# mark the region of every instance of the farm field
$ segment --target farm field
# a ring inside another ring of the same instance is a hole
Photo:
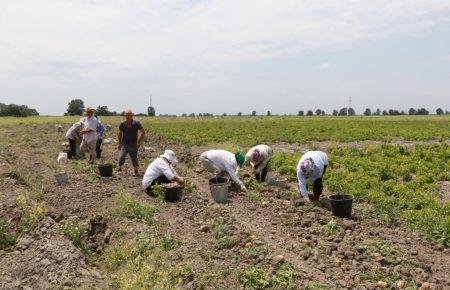
[[[446,116],[404,117],[291,117],[139,118],[150,135],[144,145],[153,149],[140,152],[141,171],[166,148],[174,149],[180,161],[176,169],[188,180],[182,202],[171,204],[145,194],[140,189],[141,178],[132,176],[130,167],[108,179],[99,176],[95,166],[86,164],[85,160],[72,161],[66,166],[71,180],[65,187],[55,186],[54,173],[60,171],[55,161],[65,136],[54,128],[59,123],[66,131],[75,117],[0,118],[0,261],[0,288],[66,289],[91,288],[108,289],[310,289],[449,289],[450,282],[450,118]],[[269,175],[288,179],[288,187],[282,188],[256,183],[247,169],[240,173],[250,191],[244,193],[234,192],[229,204],[217,204],[213,202],[208,185],[209,174],[203,171],[196,160],[202,151],[214,148],[245,150],[258,143],[266,143],[275,148]],[[325,196],[340,191],[356,196],[353,219],[338,219],[319,204],[291,205],[291,199],[296,196],[295,168],[302,153],[310,149],[318,149],[329,153],[330,166],[325,177]],[[116,162],[118,153],[114,142],[120,117],[104,117],[101,121],[114,127],[106,135],[114,141],[104,145],[103,162]]]

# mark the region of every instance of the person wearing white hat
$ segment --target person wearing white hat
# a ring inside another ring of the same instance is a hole
[[[328,159],[327,154],[321,151],[307,151],[301,158],[298,164],[297,169],[297,176],[299,187],[300,194],[307,200],[310,200],[308,193],[307,187],[308,183],[313,183],[313,193],[312,200],[319,200],[323,190],[323,182],[322,178],[325,173],[326,169],[328,165]]]
[[[144,175],[142,182],[142,187],[147,193],[152,194],[154,185],[159,184],[169,183],[173,181],[180,183],[184,183],[184,178],[179,175],[178,174],[173,167],[174,164],[178,162],[175,153],[171,150],[167,149],[164,153],[154,160],[148,167]]]
[[[259,182],[265,182],[268,171],[268,164],[272,155],[272,149],[267,145],[258,145],[253,147],[249,150],[245,156],[245,165],[251,164],[255,175],[256,180]]]
[[[97,133],[98,127],[98,120],[94,115],[95,109],[89,107],[85,110],[87,117],[85,118],[83,123],[84,127],[80,133],[83,137],[82,144],[81,142],[80,149],[81,151],[89,154],[90,158],[89,159],[89,163],[94,163],[96,158],[96,145],[98,137]]]

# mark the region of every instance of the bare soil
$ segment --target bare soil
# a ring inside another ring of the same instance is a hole
[[[432,289],[450,289],[450,250],[433,245],[423,236],[400,227],[389,227],[376,220],[365,218],[362,212],[366,205],[356,204],[352,219],[337,219],[325,208],[313,204],[291,205],[290,194],[295,191],[295,183],[289,183],[287,189],[263,185],[246,193],[233,192],[229,203],[216,204],[210,195],[208,182],[209,174],[202,171],[197,160],[204,147],[190,147],[156,136],[150,136],[146,145],[155,149],[140,152],[141,163],[146,165],[166,148],[174,149],[180,161],[176,169],[197,188],[192,193],[184,195],[180,202],[172,203],[162,202],[145,194],[140,188],[141,178],[133,176],[129,163],[122,173],[115,172],[112,178],[101,178],[96,171],[86,172],[87,164],[78,169],[72,164],[68,164],[69,182],[66,186],[56,186],[53,175],[57,169],[56,160],[64,135],[56,131],[53,125],[39,125],[36,131],[30,126],[0,128],[0,134],[8,141],[0,144],[0,218],[9,222],[14,233],[20,233],[20,212],[17,205],[17,196],[35,190],[35,184],[43,184],[42,202],[46,210],[46,216],[32,233],[20,235],[18,242],[10,252],[0,251],[0,289],[37,289],[110,288],[110,276],[96,260],[109,247],[120,239],[126,239],[142,230],[143,225],[136,223],[116,224],[109,214],[115,206],[117,192],[127,192],[158,208],[157,221],[167,226],[160,229],[161,234],[169,234],[182,244],[169,256],[172,263],[188,262],[193,265],[196,275],[191,282],[179,287],[187,289],[203,288],[226,289],[240,289],[239,274],[253,266],[272,272],[277,268],[276,256],[282,255],[301,275],[297,289],[303,289],[311,282],[329,285],[336,289],[377,289],[377,282],[393,276],[391,286],[395,289],[398,280],[408,280],[408,285],[420,287],[425,282],[430,283]],[[93,255],[87,256],[60,232],[59,223],[75,216],[89,224],[89,233],[84,241]],[[217,237],[210,227],[218,220],[224,221],[224,236],[238,241],[232,248],[220,248]],[[114,142],[104,145],[102,162],[116,163],[118,153]],[[305,145],[277,143],[274,150],[302,150]],[[25,175],[24,180],[8,173],[13,169]],[[245,248],[249,242],[258,255],[251,255]],[[117,234],[123,226],[129,228],[125,236]],[[251,175],[244,171],[245,183],[251,183]],[[336,231],[327,231],[325,226],[337,224]],[[392,253],[380,245],[391,245]],[[105,240],[106,233],[110,233],[111,239]],[[107,132],[109,138],[113,132]]]

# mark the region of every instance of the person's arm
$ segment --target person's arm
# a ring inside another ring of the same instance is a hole
[[[174,169],[169,165],[166,166],[168,167],[163,168],[162,171],[164,175],[167,179],[171,181],[175,181],[179,183],[184,183],[184,178],[178,175]]]
[[[138,139],[137,146],[138,150],[139,149],[145,137],[145,131],[140,122],[138,124],[138,128],[141,133]]]
[[[117,135],[118,146],[118,150],[121,150],[122,144],[121,145],[123,135],[121,130],[120,129]]]
[[[298,176],[298,180],[299,190],[302,197],[309,200],[308,192],[307,189],[306,184],[307,186],[307,182],[304,176],[300,174]]]
[[[235,173],[235,170],[232,168],[228,168],[227,166],[227,172],[232,180],[241,188],[241,190],[245,191],[247,190],[245,186],[241,180],[239,179],[237,175],[238,170],[237,168]]]

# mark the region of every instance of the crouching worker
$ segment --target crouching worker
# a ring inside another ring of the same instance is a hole
[[[239,168],[244,166],[245,156],[239,152],[234,154],[225,150],[210,150],[201,154],[200,159],[205,169],[214,175],[214,177],[221,177],[225,175],[223,174],[228,174],[231,179],[239,186],[242,191],[246,191],[247,190],[245,186],[242,181],[237,177]]]
[[[173,167],[174,164],[178,162],[175,153],[171,150],[165,150],[164,154],[160,156],[151,163],[148,167],[145,173],[143,178],[142,185],[143,189],[149,194],[153,194],[153,186],[158,184],[162,184],[169,183],[174,181],[180,183],[184,183],[184,178],[178,175]]]
[[[79,155],[79,151],[78,149],[80,145],[82,137],[81,132],[84,125],[83,122],[83,118],[79,120],[81,121],[75,123],[70,127],[65,136],[69,143],[70,151],[69,158],[74,158],[78,156]]]
[[[255,176],[256,180],[259,182],[265,182],[268,171],[268,166],[270,159],[272,155],[272,149],[267,145],[257,145],[248,151],[245,157],[245,165],[249,164],[252,166]]]
[[[306,200],[310,200],[308,193],[307,187],[309,183],[313,183],[313,194],[311,199],[315,200],[319,200],[320,196],[323,191],[323,182],[322,178],[325,173],[326,169],[328,165],[328,158],[325,152],[318,151],[309,151],[304,154],[301,158],[298,164],[297,169],[297,175],[300,193]]]

